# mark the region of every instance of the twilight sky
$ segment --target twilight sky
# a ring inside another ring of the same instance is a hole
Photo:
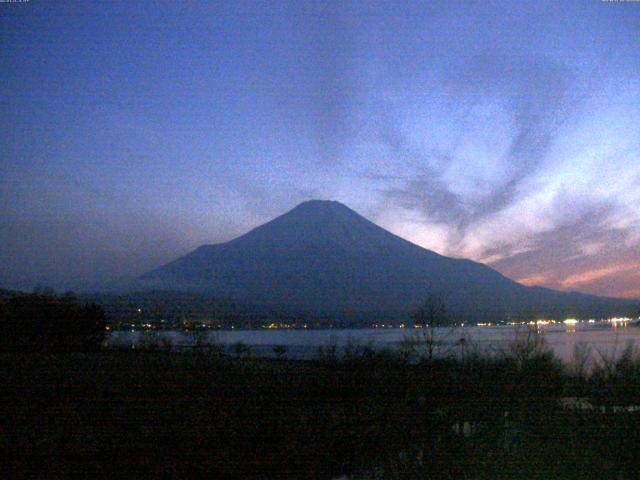
[[[314,198],[339,200],[392,232],[439,253],[482,261],[521,283],[614,296],[640,297],[640,1],[379,2],[75,2],[31,0],[25,3],[0,3],[0,287],[30,288],[37,284],[74,289],[141,273],[205,243],[227,241],[307,200]]]

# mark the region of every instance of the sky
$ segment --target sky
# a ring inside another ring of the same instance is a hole
[[[205,244],[227,241],[310,199],[338,200],[392,232],[438,253],[481,261],[522,283],[610,296],[640,297],[640,1],[585,1],[280,2],[151,2],[76,2],[31,0],[0,6],[0,287],[28,289],[38,285],[77,290],[138,275]]]

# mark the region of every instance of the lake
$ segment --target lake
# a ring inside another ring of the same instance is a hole
[[[113,331],[108,336],[108,344],[115,346],[139,346],[146,341],[151,342],[163,337],[168,338],[175,349],[187,348],[194,345],[197,335],[206,343],[218,343],[228,347],[241,342],[249,346],[254,354],[262,356],[273,356],[273,346],[281,345],[286,347],[288,356],[298,358],[311,358],[317,355],[318,347],[335,346],[339,352],[349,345],[369,346],[375,349],[399,349],[407,339],[418,338],[423,334],[423,329],[403,328],[376,328],[372,329],[339,329],[305,330],[272,329],[250,330],[207,330],[198,335],[181,331]],[[617,356],[630,341],[640,347],[640,328],[624,322],[581,322],[574,325],[555,324],[539,325],[478,326],[436,329],[435,336],[442,351],[455,352],[461,350],[460,343],[463,338],[466,351],[474,349],[489,353],[496,352],[506,348],[516,339],[530,334],[538,334],[560,359],[566,362],[571,361],[575,346],[582,343],[591,346],[593,356],[597,358],[600,354]]]

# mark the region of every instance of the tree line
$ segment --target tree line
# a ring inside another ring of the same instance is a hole
[[[57,296],[52,290],[46,289],[27,293],[1,291],[0,296],[0,351],[40,351],[44,350],[65,351],[90,351],[99,349],[105,335],[107,320],[104,310],[99,305],[88,303],[84,304],[71,292]]]

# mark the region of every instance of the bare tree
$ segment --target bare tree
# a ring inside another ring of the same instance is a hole
[[[422,305],[413,312],[413,319],[416,327],[423,329],[419,338],[414,339],[415,346],[422,345],[425,349],[426,360],[432,361],[435,351],[439,344],[437,327],[439,328],[451,325],[451,317],[448,315],[444,301],[441,296],[434,294],[430,294]]]
[[[430,294],[422,305],[414,311],[413,316],[415,324],[420,326],[423,328],[433,328],[445,326],[450,323],[450,319],[448,315],[444,301],[441,296],[434,294]]]

